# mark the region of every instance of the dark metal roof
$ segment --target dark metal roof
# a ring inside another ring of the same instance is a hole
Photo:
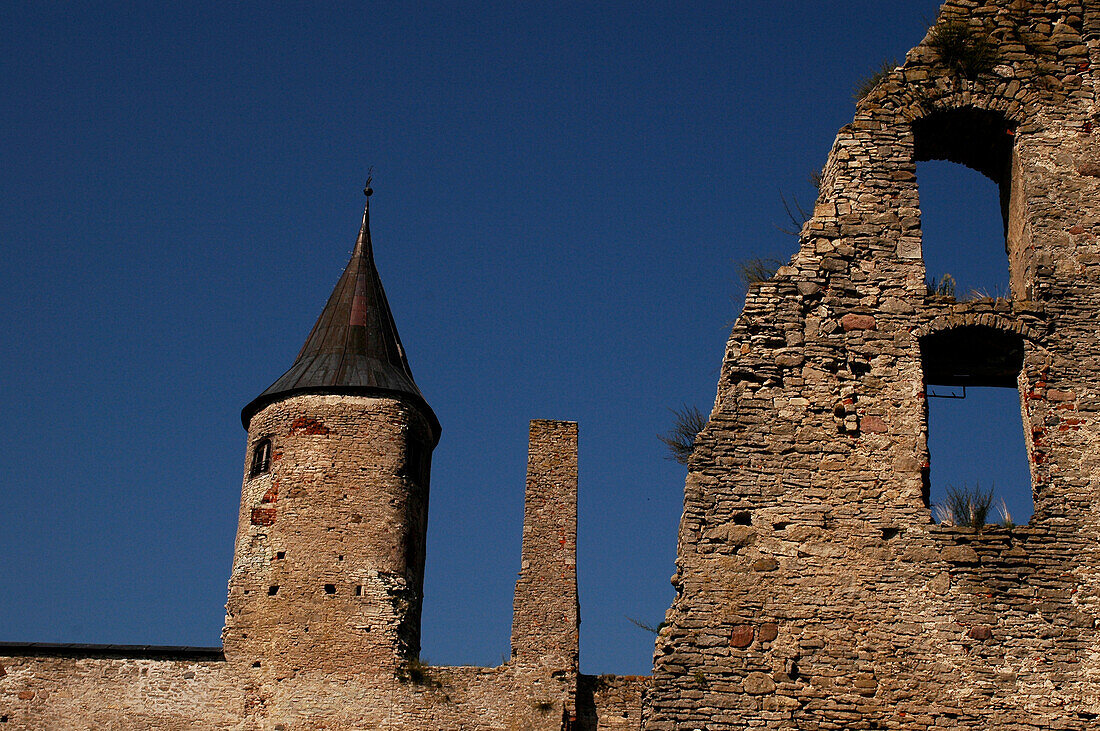
[[[438,421],[414,382],[374,261],[369,226],[369,196],[357,242],[348,264],[291,368],[242,410],[242,421],[246,430],[253,415],[270,403],[296,393],[328,393],[396,396],[412,402],[430,422],[434,439],[438,441],[440,430]]]
[[[224,660],[223,648],[218,647],[161,646],[149,645],[82,644],[72,643],[30,643],[0,642],[0,656],[103,657],[112,657],[142,659],[167,659]]]

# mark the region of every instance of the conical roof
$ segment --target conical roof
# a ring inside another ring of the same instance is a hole
[[[246,430],[253,415],[270,403],[296,393],[322,393],[389,396],[407,399],[418,407],[431,424],[434,440],[438,441],[440,430],[438,420],[415,384],[374,262],[369,226],[369,197],[371,192],[369,186],[365,191],[368,197],[358,238],[350,260],[291,368],[241,411]]]

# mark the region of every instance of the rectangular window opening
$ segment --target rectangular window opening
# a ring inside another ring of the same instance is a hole
[[[930,457],[929,498],[934,520],[939,523],[978,529],[997,524],[1006,528],[1027,524],[1034,510],[1032,486],[1022,425],[1019,392],[1013,387],[961,387],[928,386],[928,448]]]

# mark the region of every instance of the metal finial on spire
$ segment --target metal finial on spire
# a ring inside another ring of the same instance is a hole
[[[364,190],[364,195],[369,198],[373,194],[373,190],[371,186],[373,169],[372,165],[368,170],[368,175],[365,183]]]

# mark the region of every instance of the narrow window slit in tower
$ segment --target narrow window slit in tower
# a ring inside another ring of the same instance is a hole
[[[276,595],[279,589],[279,585],[271,585],[268,589],[268,596],[272,596]]]
[[[334,584],[325,584],[324,589],[325,593],[331,595],[336,593],[336,588]]]
[[[357,585],[354,589],[354,595],[357,596],[361,596],[362,594],[362,587],[361,585]]]
[[[258,442],[253,449],[253,456],[249,473],[250,478],[266,473],[270,470],[271,458],[271,440],[265,438]]]

